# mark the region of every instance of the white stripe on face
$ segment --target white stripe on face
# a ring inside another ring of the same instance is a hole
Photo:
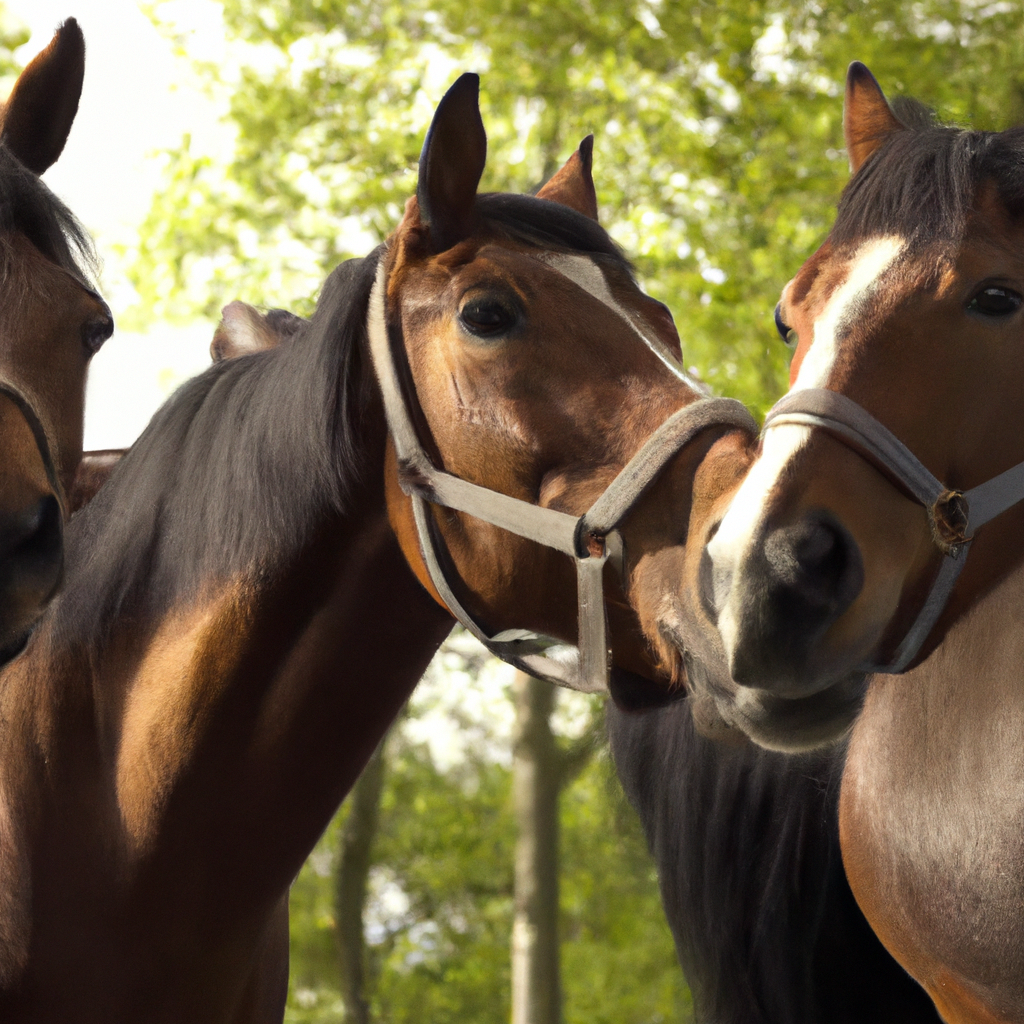
[[[761,454],[732,500],[716,534],[706,549],[712,561],[715,603],[719,611],[719,630],[728,653],[733,652],[739,625],[739,587],[733,586],[738,568],[744,564],[758,538],[769,500],[787,466],[810,439],[812,427],[780,424],[764,436]],[[838,355],[842,328],[861,303],[870,296],[880,278],[899,256],[904,244],[900,238],[882,238],[864,244],[851,261],[846,281],[832,295],[815,323],[813,339],[805,355],[792,391],[826,387]]]
[[[707,386],[690,377],[683,369],[666,351],[664,343],[651,332],[648,325],[637,315],[622,307],[614,297],[600,268],[592,258],[576,254],[546,252],[538,257],[542,262],[554,269],[620,315],[633,330],[673,373],[700,394],[708,394]]]

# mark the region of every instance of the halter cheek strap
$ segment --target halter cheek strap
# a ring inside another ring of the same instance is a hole
[[[788,393],[769,411],[762,430],[785,424],[823,428],[855,451],[873,461],[903,485],[927,511],[934,541],[944,556],[940,569],[922,608],[888,664],[864,664],[863,671],[891,674],[902,673],[919,652],[947,603],[955,583],[964,565],[976,529],[1024,499],[1024,462],[964,493],[946,488],[896,436],[858,404],[843,394],[825,389],[808,389]]]
[[[604,563],[621,560],[621,540],[617,527],[670,460],[700,432],[716,425],[756,432],[756,425],[743,404],[731,399],[702,399],[678,411],[661,425],[584,515],[577,517],[502,494],[435,468],[420,443],[399,380],[396,359],[406,359],[402,338],[390,338],[386,320],[386,272],[382,258],[370,298],[368,316],[370,351],[381,390],[389,430],[396,450],[401,488],[411,499],[423,559],[436,590],[454,617],[494,655],[530,674],[556,684],[586,692],[603,692],[608,690],[609,654],[603,586]],[[449,561],[434,519],[427,511],[429,503],[466,513],[516,535],[562,552],[576,562],[579,622],[577,647],[528,630],[509,629],[490,636],[461,605],[450,586],[442,561]]]
[[[26,421],[33,435],[51,488],[61,507],[62,514],[66,516],[65,498],[63,489],[60,484],[51,449],[44,427],[35,409],[19,388],[7,381],[0,380],[0,393],[9,399],[16,405]]]

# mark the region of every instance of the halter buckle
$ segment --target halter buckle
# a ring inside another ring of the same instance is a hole
[[[967,499],[961,491],[944,490],[928,508],[928,516],[933,539],[943,554],[956,558],[970,539],[967,535],[970,509]]]

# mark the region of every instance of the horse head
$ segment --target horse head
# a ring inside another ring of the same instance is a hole
[[[111,314],[75,262],[74,248],[88,256],[89,243],[71,215],[38,178],[61,154],[77,109],[84,73],[84,41],[77,23],[71,18],[60,27],[49,45],[22,72],[0,114],[0,307],[3,311],[0,326],[0,465],[0,665],[18,652],[60,583],[63,560],[62,522],[68,508],[67,495],[81,454],[86,372],[89,360],[112,330]]]
[[[534,197],[477,192],[485,163],[486,139],[477,103],[477,76],[463,75],[439,106],[422,152],[417,191],[385,249],[379,283],[384,307],[380,346],[395,359],[393,390],[402,392],[415,458],[392,417],[385,481],[390,520],[410,567],[439,603],[515,645],[517,633],[535,632],[572,643],[587,630],[580,605],[606,601],[613,662],[612,691],[624,701],[653,678],[682,692],[695,650],[680,625],[691,620],[683,579],[696,578],[700,557],[686,559],[693,517],[707,515],[719,493],[746,467],[750,420],[742,410],[713,417],[666,451],[615,522],[582,537],[582,518],[620,476],[635,472],[637,452],[679,411],[707,398],[705,390],[682,371],[680,339],[667,308],[640,290],[623,255],[598,223],[590,136]],[[477,508],[436,501],[437,483],[421,476],[426,465],[477,490],[520,502],[505,519],[489,497]],[[588,597],[571,558],[586,544],[600,557],[614,525],[616,572],[597,573],[597,595]],[[509,529],[506,522],[527,513],[526,504],[557,513],[546,521],[569,531],[567,543],[538,542],[539,533]],[[429,508],[417,522],[417,497]]]
[[[935,648],[952,622],[1019,560],[1024,493],[1013,471],[1024,455],[1024,424],[1016,409],[1024,374],[1017,350],[1024,340],[1024,184],[1018,171],[1024,151],[1024,131],[974,132],[942,126],[917,103],[892,108],[863,64],[850,67],[846,89],[845,132],[852,173],[829,238],[784,288],[775,319],[782,337],[793,349],[790,391],[766,420],[761,453],[706,546],[703,588],[705,608],[717,623],[736,686],[725,700],[734,716],[782,747],[824,741],[844,732],[859,710],[867,674],[912,668]],[[784,724],[801,708],[814,710],[815,727],[802,733]]]

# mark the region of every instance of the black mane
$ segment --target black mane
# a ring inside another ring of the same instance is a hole
[[[1003,204],[1013,219],[1024,215],[1024,126],[997,133],[968,130],[939,123],[927,108],[913,100],[897,100],[893,109],[907,130],[894,132],[851,180],[842,194],[831,239],[840,243],[878,235],[900,235],[912,243],[925,240],[954,242],[962,236],[979,187],[987,181],[993,181]]]
[[[286,346],[218,363],[182,386],[158,413],[94,500],[73,518],[69,528],[67,585],[54,604],[59,627],[79,638],[101,638],[124,608],[152,621],[177,600],[197,593],[202,586],[240,577],[257,578],[308,542],[315,525],[326,517],[344,515],[352,491],[363,483],[372,452],[368,443],[369,410],[377,394],[372,372],[363,363],[367,305],[382,247],[366,258],[346,261],[329,275],[311,320],[301,326]],[[618,247],[596,223],[564,206],[527,196],[490,194],[478,196],[477,213],[492,228],[533,246],[591,253],[628,266]],[[382,415],[377,416],[377,433],[383,438]]]
[[[50,260],[72,274],[88,287],[92,288],[96,270],[96,259],[90,238],[75,216],[50,190],[36,174],[26,168],[8,149],[5,144],[0,143],[0,232],[19,231]]]
[[[627,714],[611,704],[607,713],[615,766],[629,799],[639,815],[658,870],[663,903],[683,968],[693,993],[697,1020],[709,1024],[941,1024],[928,996],[886,952],[857,907],[845,876],[839,846],[837,800],[844,759],[841,748],[805,755],[777,754],[747,744],[731,748],[702,737],[695,729],[688,700],[654,711]]]

